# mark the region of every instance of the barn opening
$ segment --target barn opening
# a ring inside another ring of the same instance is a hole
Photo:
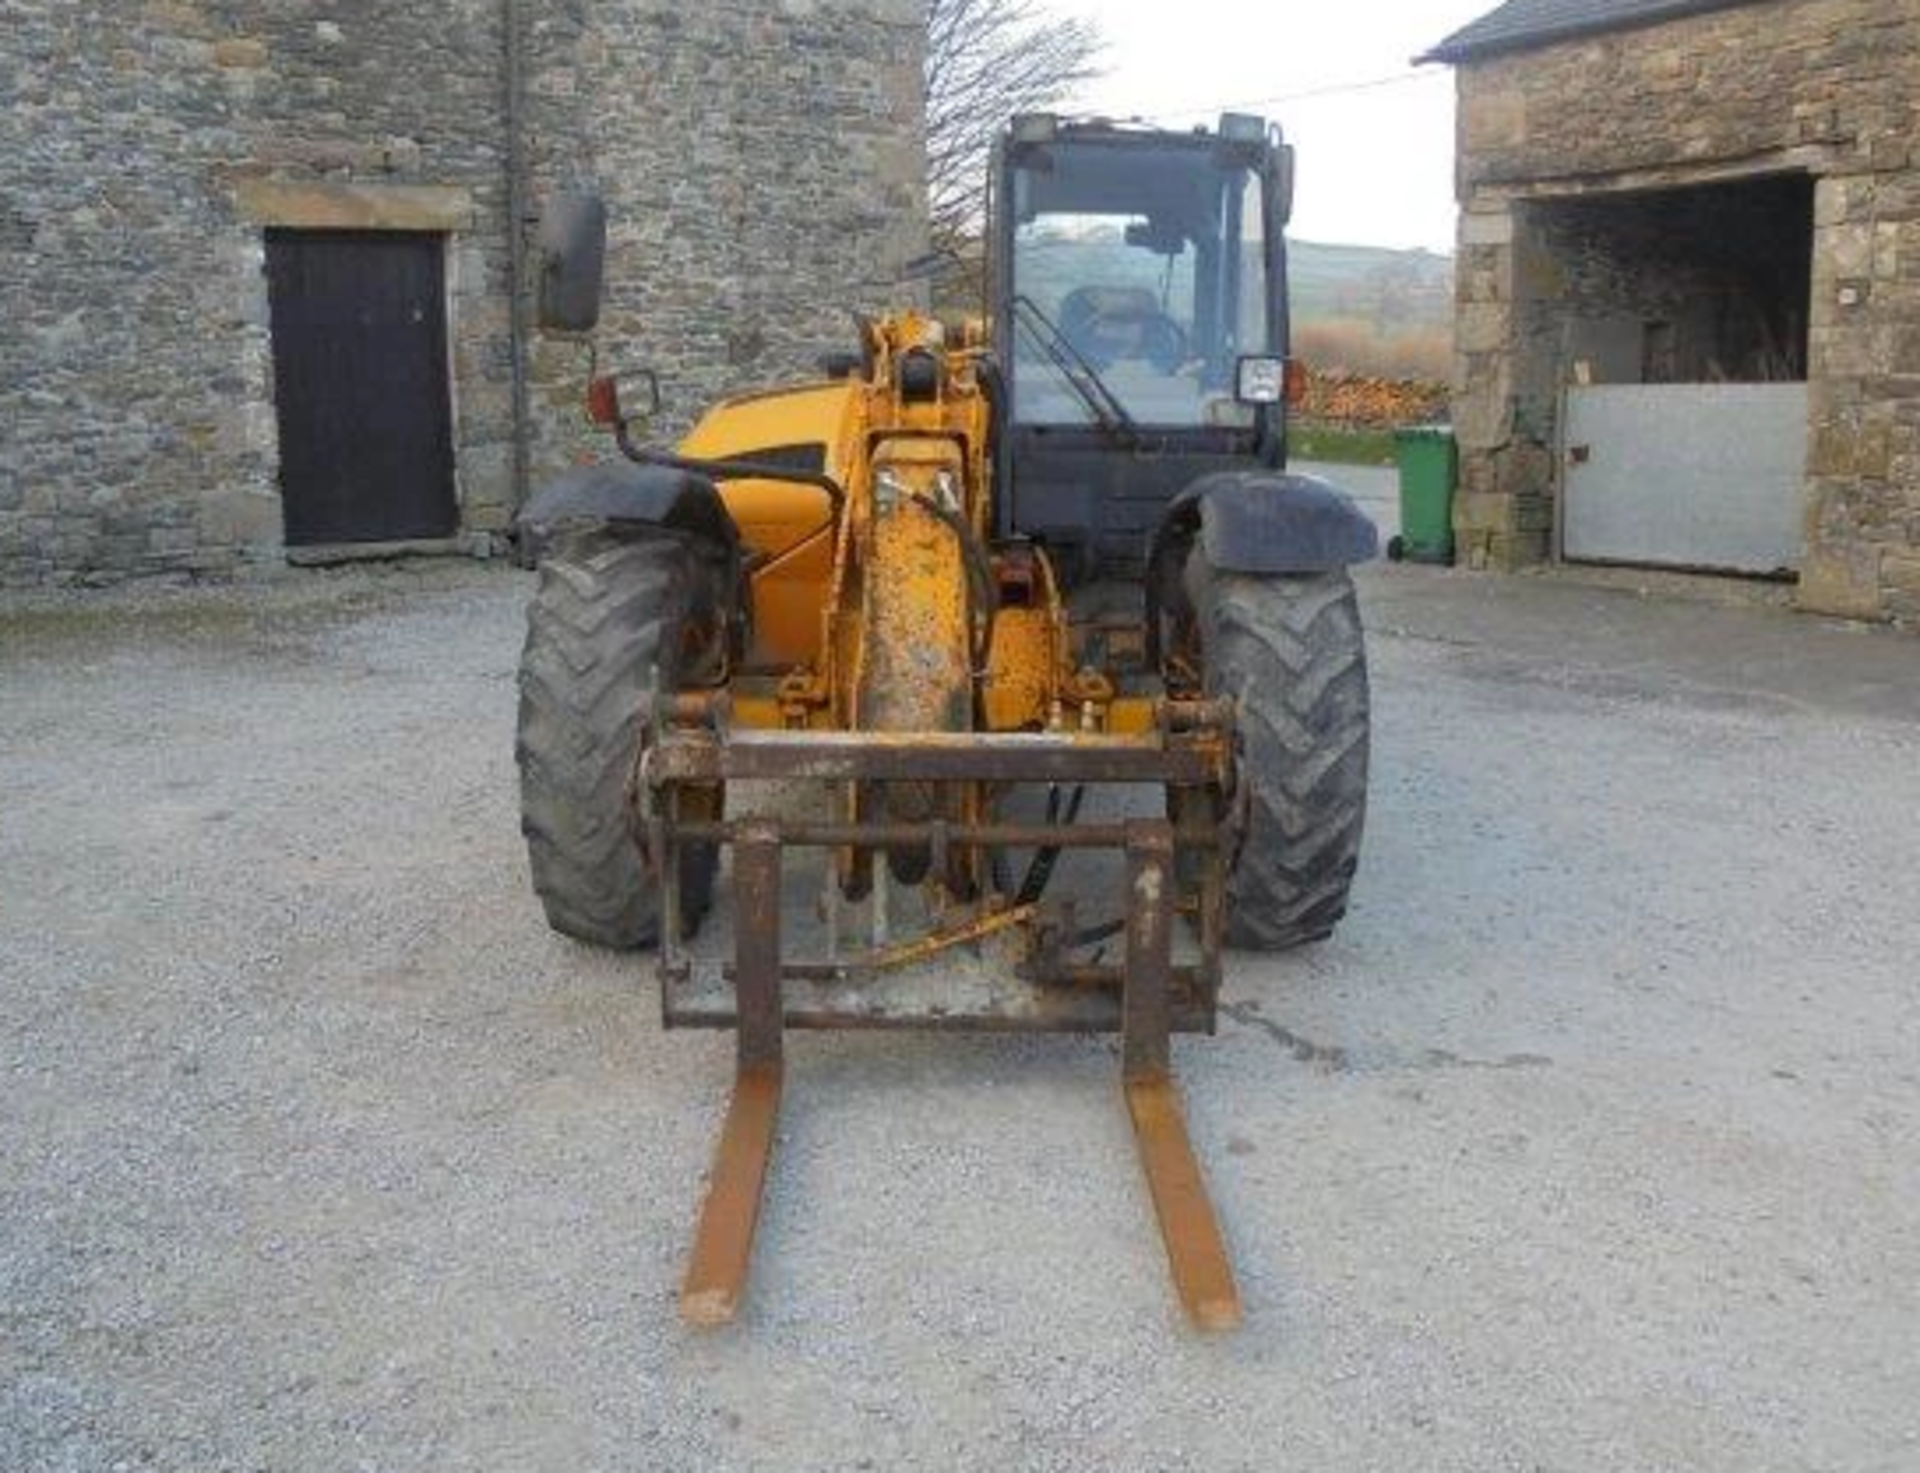
[[[1802,173],[1684,187],[1539,199],[1528,205],[1528,249],[1520,275],[1520,408],[1556,430],[1559,553],[1568,560],[1646,564],[1765,575],[1790,575],[1801,557],[1806,454],[1808,330],[1813,258],[1813,181]]]

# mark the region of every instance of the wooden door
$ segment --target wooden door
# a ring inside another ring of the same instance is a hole
[[[444,274],[444,239],[440,235],[387,232],[274,230],[267,234],[267,255],[286,543],[290,546],[445,538],[456,530]]]

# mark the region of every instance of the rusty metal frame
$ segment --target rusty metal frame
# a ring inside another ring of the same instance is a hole
[[[682,1292],[682,1316],[691,1324],[713,1327],[735,1319],[744,1295],[783,1085],[783,1032],[790,1027],[932,1026],[1120,1030],[1123,1090],[1177,1293],[1194,1325],[1204,1330],[1228,1329],[1240,1322],[1240,1301],[1222,1236],[1187,1131],[1170,1061],[1173,1031],[1212,1030],[1218,989],[1228,831],[1176,828],[1164,818],[1103,824],[881,823],[680,818],[680,791],[740,779],[1027,781],[1131,782],[1200,787],[1227,779],[1230,747],[1212,711],[1194,705],[1157,734],[1141,737],[1021,733],[898,737],[872,733],[728,731],[710,718],[690,723],[684,710],[669,711],[636,771],[636,801],[645,787],[647,846],[662,884],[662,1007],[666,1026],[735,1026],[737,1071]],[[1121,967],[1061,966],[1028,979],[1038,995],[1056,1002],[1021,1020],[982,1015],[885,1019],[839,1007],[792,1008],[783,985],[863,980],[895,964],[1039,919],[988,909],[929,944],[925,939],[851,961],[790,961],[782,957],[781,880],[784,848],[906,844],[1119,849],[1126,855],[1125,960]],[[676,1013],[671,996],[692,965],[680,945],[679,845],[725,844],[732,848],[735,919],[731,1012]],[[1198,965],[1175,967],[1172,941],[1179,910],[1175,847],[1204,855],[1195,924],[1201,950]]]
[[[1216,739],[1172,740],[1155,733],[1137,736],[1069,733],[891,733],[750,729],[728,733],[677,729],[643,755],[643,778],[652,785],[762,779],[852,781],[909,779],[931,781],[1141,783],[1203,785],[1224,775],[1224,756]]]
[[[695,965],[682,943],[679,847],[684,844],[740,845],[742,822],[682,817],[681,793],[742,780],[858,781],[900,779],[996,783],[1080,782],[1201,788],[1225,784],[1231,769],[1225,707],[1212,702],[1162,702],[1161,731],[1146,734],[798,732],[727,726],[725,698],[700,701],[682,693],[661,706],[656,732],[637,762],[633,800],[664,895],[660,960],[663,1027],[732,1027],[737,1009],[678,1001]],[[903,1017],[810,999],[807,983],[857,984],[898,963],[896,956],[780,960],[780,977],[802,985],[783,1004],[785,1026],[795,1028],[911,1027],[1107,1031],[1120,1028],[1119,991],[1125,968],[1071,963],[1044,949],[1020,975],[1042,990],[1018,1018],[954,1014]],[[756,819],[782,847],[828,848],[925,844],[939,854],[955,846],[1125,850],[1131,830],[1127,823],[873,822]],[[1176,836],[1179,847],[1207,854],[1194,926],[1201,946],[1198,963],[1174,968],[1170,985],[1173,1029],[1212,1033],[1219,980],[1225,869],[1214,859],[1233,839],[1228,825],[1184,827]],[[918,945],[916,960],[1012,926],[1005,918],[986,912],[950,929],[935,945]],[[753,926],[758,920],[736,895],[736,925]],[[1036,912],[1017,924],[1043,931],[1050,915]]]

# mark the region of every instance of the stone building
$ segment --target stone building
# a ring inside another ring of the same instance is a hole
[[[607,195],[612,226],[610,311],[597,337],[604,354],[659,371],[673,426],[720,391],[807,369],[821,350],[849,345],[848,309],[878,306],[924,240],[920,0],[360,0],[18,0],[0,34],[0,584],[90,581],[153,571],[228,572],[240,563],[392,544],[486,551],[540,472],[583,452],[577,407],[588,345],[542,339],[526,322],[528,225],[550,191],[591,186]]]
[[[1920,620],[1920,7],[1911,0],[1510,0],[1430,53],[1457,67],[1459,232],[1455,423],[1463,457],[1456,535],[1468,561],[1502,568],[1555,556],[1793,575],[1803,608],[1865,618]]]

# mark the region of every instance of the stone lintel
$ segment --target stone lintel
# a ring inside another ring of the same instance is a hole
[[[1579,174],[1535,175],[1517,171],[1512,175],[1475,181],[1475,199],[1550,199],[1732,182],[1786,173],[1804,172],[1817,177],[1842,172],[1858,172],[1857,167],[1827,146],[1809,145],[1730,157],[1689,159],[1668,165]]]
[[[237,182],[235,193],[239,213],[251,223],[268,227],[453,232],[472,228],[477,213],[470,190],[463,187],[361,183],[302,182],[250,177]]]

